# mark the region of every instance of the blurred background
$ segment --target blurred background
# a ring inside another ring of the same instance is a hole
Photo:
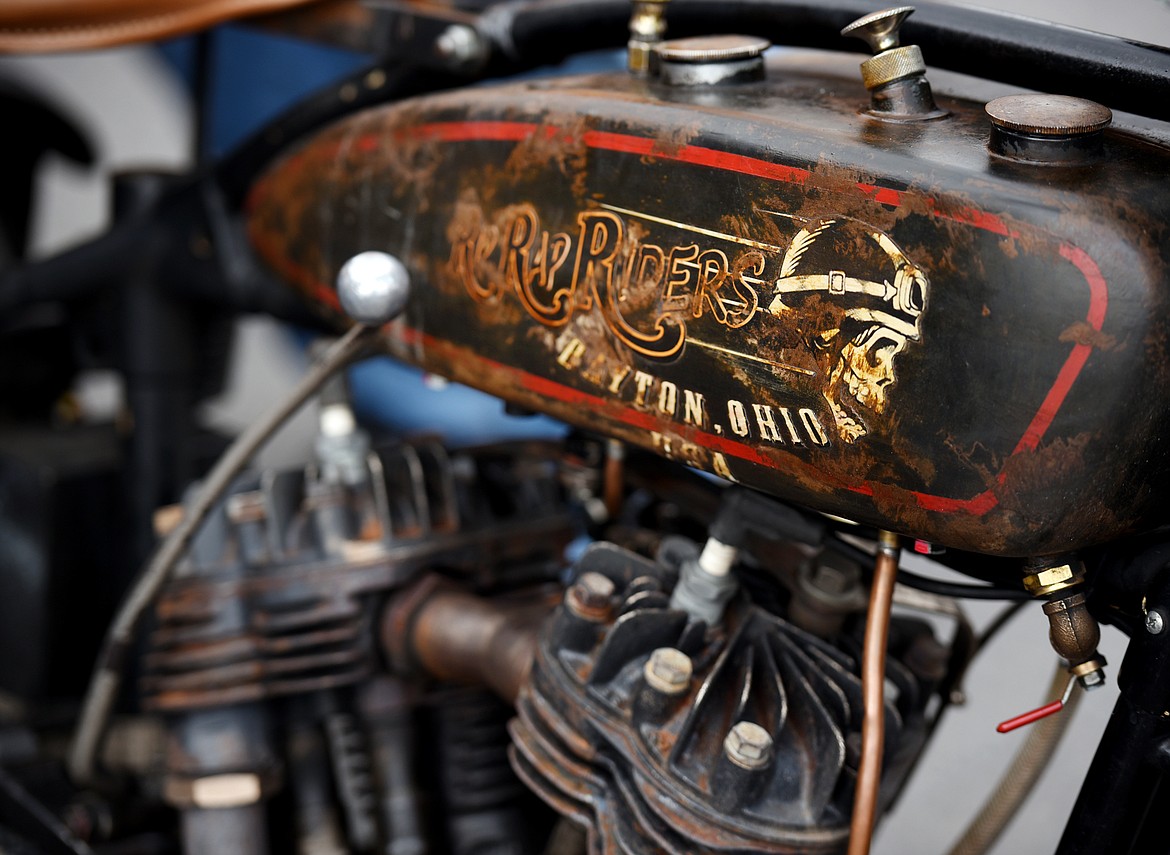
[[[101,230],[106,219],[109,174],[123,169],[147,167],[181,170],[192,162],[193,122],[184,74],[192,46],[182,40],[159,49],[146,47],[65,55],[0,58],[0,75],[13,77],[46,94],[79,123],[96,145],[98,168],[83,170],[59,159],[46,159],[36,178],[37,205],[32,240],[33,255],[51,254]],[[1055,660],[1047,641],[1047,624],[1038,606],[1017,616],[976,662],[965,684],[967,703],[950,711],[893,813],[878,830],[877,855],[930,855],[945,852],[994,786],[1026,734],[997,735],[995,723],[1044,702]],[[354,67],[354,57],[320,48],[298,47],[236,27],[224,27],[215,39],[215,96],[221,117],[209,130],[211,151],[220,152],[288,102]],[[999,855],[1053,850],[1117,693],[1110,686],[1086,696],[1054,763],[993,852]],[[248,318],[238,324],[228,388],[203,413],[208,425],[233,433],[278,400],[304,368],[303,340],[266,318]],[[982,5],[1147,42],[1170,44],[1169,0],[1132,0],[1108,5],[1094,0],[999,0]],[[298,464],[310,451],[313,414],[308,410],[264,452],[262,464]],[[406,373],[394,379],[431,407],[448,408],[444,395],[458,394],[434,378]],[[100,372],[84,379],[78,393],[92,397],[92,406],[118,407],[118,378]],[[1124,650],[1123,636],[1107,626],[1101,648],[1115,678]],[[1003,605],[974,602],[968,607],[977,631],[992,621]],[[386,377],[376,373],[362,382],[377,387]],[[478,404],[498,414],[499,405],[490,401]],[[288,63],[288,51],[300,51],[297,62]]]

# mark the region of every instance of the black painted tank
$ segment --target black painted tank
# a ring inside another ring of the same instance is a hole
[[[416,286],[406,315],[385,328],[386,347],[403,359],[522,405],[802,504],[945,545],[999,555],[1040,555],[1076,549],[1159,524],[1167,490],[1169,193],[1170,149],[1152,137],[1116,127],[1105,132],[1100,152],[1051,166],[991,154],[983,102],[936,96],[949,117],[913,124],[870,119],[854,61],[804,55],[771,62],[767,81],[708,88],[677,88],[617,75],[528,82],[427,97],[348,118],[287,154],[255,187],[248,206],[250,236],[261,258],[327,312],[337,312],[333,280],[346,259],[366,249],[394,253],[410,267]]]

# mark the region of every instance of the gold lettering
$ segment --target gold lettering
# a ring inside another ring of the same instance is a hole
[[[557,362],[565,368],[571,370],[577,367],[580,363],[586,351],[584,343],[579,339],[574,337],[569,340],[560,351],[557,358]]]
[[[579,286],[583,291],[578,304],[586,310],[592,306],[592,294],[595,289],[602,289],[608,293],[612,286],[614,259],[622,243],[623,228],[621,219],[611,212],[580,212],[577,217],[580,231],[570,290],[576,292]]]
[[[602,387],[606,385],[606,378],[607,362],[606,357],[602,354],[598,354],[592,360],[587,368],[583,369],[581,373],[584,378],[594,384]]]
[[[685,293],[676,293],[676,288],[685,287],[691,282],[698,267],[694,260],[699,254],[698,245],[691,244],[686,246],[676,246],[671,251],[666,264],[667,274],[663,292],[662,308],[664,312],[681,311],[686,309],[689,298]]]
[[[745,325],[753,318],[759,307],[759,294],[755,286],[764,284],[757,278],[765,269],[765,259],[763,254],[756,250],[751,250],[738,255],[732,266],[729,281],[739,303],[743,303],[728,311],[726,326],[736,329]]]
[[[727,276],[728,262],[727,256],[720,249],[707,249],[698,258],[698,276],[692,304],[692,315],[696,318],[700,318],[707,306],[718,323],[727,325],[727,310],[718,292]]]
[[[770,406],[757,404],[753,404],[752,406],[760,432],[761,438],[782,443],[783,439],[777,427],[773,410]]]
[[[700,318],[708,314],[714,322],[733,329],[746,325],[759,310],[760,295],[769,285],[762,278],[767,267],[765,254],[757,250],[740,251],[730,262],[726,250],[693,243],[682,245],[642,243],[643,229],[628,230],[625,220],[612,211],[590,210],[577,212],[575,234],[544,230],[536,206],[526,202],[505,207],[492,223],[484,222],[481,208],[459,214],[459,232],[452,240],[449,269],[476,300],[498,299],[505,289],[514,290],[528,314],[546,327],[563,327],[578,308],[590,311],[597,301],[606,324],[619,341],[641,355],[658,359],[672,358],[681,351],[687,332],[681,316]],[[558,272],[567,269],[567,273],[557,287]]]
[[[621,366],[614,374],[608,387],[608,391],[615,395],[619,393],[622,385],[632,370],[629,366]]]
[[[652,445],[667,457],[671,457],[673,452],[672,441],[670,437],[660,433],[651,431],[651,437]]]
[[[642,371],[636,371],[634,377],[636,385],[636,392],[634,401],[635,405],[640,407],[645,405],[647,392],[653,383],[655,378],[651,375]]]
[[[658,402],[658,407],[661,412],[673,416],[677,408],[677,387],[674,383],[667,381],[662,381],[659,391]]]
[[[502,274],[515,291],[525,309],[537,321],[547,326],[558,327],[568,322],[574,310],[573,290],[575,283],[561,289],[554,289],[555,274],[567,260],[571,247],[571,238],[562,232],[551,239],[547,231],[541,231],[539,218],[533,206],[526,204],[517,207],[507,229],[500,265]],[[532,252],[538,232],[540,236],[540,244],[534,260]],[[539,285],[539,295],[533,285]],[[550,250],[554,255],[550,260]]]
[[[803,407],[799,412],[801,420],[807,431],[810,438],[814,445],[823,447],[829,444],[829,440],[828,435],[814,411]]]
[[[623,232],[622,220],[613,213],[593,211],[577,214],[581,230],[574,271],[574,288],[579,284],[583,290],[579,298],[579,305],[587,309],[593,304],[591,295],[595,295],[609,329],[622,343],[641,354],[656,358],[666,358],[676,355],[682,348],[685,337],[685,327],[676,323],[667,324],[661,315],[651,323],[655,331],[648,334],[631,326],[618,308],[618,297],[614,288],[614,269],[615,257],[622,246]]]
[[[542,231],[540,246],[527,269],[528,271],[523,281],[530,294],[535,285],[545,292],[554,288],[556,274],[568,259],[572,245],[572,238],[564,232],[551,236],[548,231]],[[552,255],[550,259],[550,248]]]
[[[633,279],[629,284],[637,289],[650,288],[657,290],[657,286],[664,276],[665,267],[664,254],[661,248],[652,244],[643,244],[638,247],[630,268],[633,273]],[[628,296],[624,293],[619,297],[624,300]],[[652,273],[648,272],[648,268],[652,268]]]
[[[797,430],[796,425],[787,407],[780,407],[780,411],[787,428],[792,442],[797,445],[803,445],[803,440]]]
[[[538,227],[538,220],[535,210],[529,205],[522,205],[512,217],[506,228],[504,244],[501,251],[500,269],[507,282],[519,283],[525,279],[526,270],[529,265],[529,255]]]
[[[750,429],[745,407],[741,402],[734,400],[729,400],[728,405],[728,413],[731,429],[734,434],[741,437],[745,437],[749,435]]]
[[[715,474],[732,481],[736,481],[730,470],[726,459],[722,453],[718,452],[714,452],[712,456],[712,467]]]
[[[487,300],[497,296],[500,292],[500,281],[492,280],[485,285],[481,284],[479,277],[480,269],[486,264],[497,247],[499,240],[499,231],[498,227],[479,224],[470,229],[465,236],[453,244],[450,265],[472,297],[477,300]]]
[[[701,393],[694,392],[690,390],[684,390],[684,413],[683,418],[684,422],[695,425],[701,428],[705,427],[706,422],[705,399]]]

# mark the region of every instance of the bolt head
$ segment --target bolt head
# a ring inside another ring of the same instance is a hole
[[[1083,690],[1090,691],[1105,685],[1105,677],[1102,671],[1098,669],[1089,672],[1078,678]]]
[[[845,571],[837,567],[822,563],[818,563],[814,568],[811,581],[814,586],[825,593],[832,594],[843,594],[850,586],[851,579]]]
[[[764,768],[771,762],[773,751],[773,741],[771,735],[761,726],[752,722],[742,721],[732,727],[724,741],[724,751],[729,760],[745,769],[754,770]]]
[[[486,60],[487,50],[483,40],[479,34],[473,27],[462,24],[452,24],[440,34],[435,43],[435,48],[439,56],[455,67],[474,67]]]
[[[682,694],[689,686],[693,671],[693,663],[689,656],[674,648],[659,648],[653,651],[644,668],[644,677],[650,687],[664,694],[673,695]]]
[[[1147,632],[1153,635],[1161,634],[1165,628],[1165,620],[1163,614],[1157,609],[1152,609],[1147,612],[1145,619],[1145,625]]]
[[[615,586],[612,580],[600,573],[590,571],[582,574],[575,585],[580,589],[585,604],[592,606],[600,606],[607,605],[615,592]]]
[[[410,276],[406,267],[394,256],[384,252],[369,251],[353,256],[342,266],[337,279],[337,289],[342,308],[355,322],[369,326],[379,326],[388,322],[398,315],[405,308],[410,292]]]
[[[590,620],[599,621],[608,618],[616,588],[612,580],[602,574],[590,571],[581,575],[568,591],[566,599],[571,610],[580,616]]]

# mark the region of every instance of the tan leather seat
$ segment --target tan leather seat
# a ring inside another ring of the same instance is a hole
[[[169,37],[196,31],[224,21],[256,14],[275,12],[310,3],[314,0],[0,0],[0,52],[51,52],[104,47]]]

